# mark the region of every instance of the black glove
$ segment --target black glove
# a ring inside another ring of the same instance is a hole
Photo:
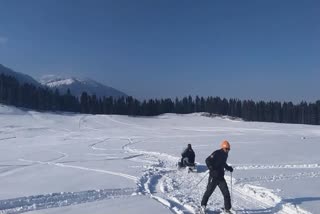
[[[225,168],[227,169],[225,170],[231,171],[229,172],[233,172],[233,167],[229,166]]]

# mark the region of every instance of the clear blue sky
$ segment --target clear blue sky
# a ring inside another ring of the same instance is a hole
[[[265,1],[255,0],[218,0],[199,1],[191,0],[103,0],[99,1],[91,0],[0,0],[0,63],[17,71],[25,73],[37,78],[46,74],[64,74],[83,77],[89,77],[139,98],[180,97],[186,95],[217,96],[231,98],[262,100],[313,101],[320,99],[319,87],[320,75],[320,0],[269,0]]]

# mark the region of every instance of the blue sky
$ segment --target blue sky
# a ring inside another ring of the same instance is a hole
[[[17,71],[28,74],[36,78],[46,74],[62,74],[83,77],[88,77],[123,91],[138,98],[180,97],[185,95],[216,96],[242,99],[292,101],[297,102],[302,100],[313,101],[320,99],[319,91],[320,69],[320,2],[316,0],[298,1],[294,0],[242,1],[188,0],[116,0],[112,1],[76,0],[0,0],[0,63]]]

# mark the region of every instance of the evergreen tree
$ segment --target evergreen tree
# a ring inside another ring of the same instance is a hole
[[[98,114],[109,114],[138,115],[151,116],[166,113],[177,113],[181,114],[197,112],[207,112],[211,114],[228,115],[235,117],[239,117],[249,121],[277,122],[285,123],[320,124],[320,101],[313,103],[302,102],[296,105],[291,102],[265,102],[263,101],[255,102],[251,100],[223,99],[219,97],[207,97],[207,98],[196,96],[194,100],[190,95],[181,99],[176,98],[173,102],[171,99],[155,99],[144,100],[142,103],[132,97],[122,97],[118,98],[108,97],[99,98],[95,95],[89,96],[85,91],[81,94],[80,99],[72,95],[69,89],[65,94],[61,95],[58,90],[52,91],[48,88],[38,88],[33,85],[27,84],[20,85],[18,81],[13,77],[0,74],[0,102],[5,104],[18,106],[43,111],[65,111]]]
[[[79,112],[84,113],[89,113],[89,107],[88,94],[86,92],[82,92],[80,100],[80,104],[81,108],[80,106],[81,111]]]

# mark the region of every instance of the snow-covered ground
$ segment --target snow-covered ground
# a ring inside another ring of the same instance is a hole
[[[249,122],[207,117],[197,114],[183,115],[167,114],[155,117],[133,117],[113,115],[94,115],[42,113],[31,111],[25,111],[0,104],[0,213],[16,213],[49,214],[58,213],[79,214],[96,213],[94,214],[117,213],[125,214],[142,213],[164,214],[169,213],[196,213],[207,183],[205,159],[210,153],[219,148],[220,142],[225,139],[229,140],[232,146],[228,161],[235,169],[233,175],[226,173],[226,178],[230,191],[232,181],[232,196],[233,208],[236,213],[319,213],[320,207],[319,189],[320,185],[320,126]],[[177,170],[176,164],[183,149],[188,143],[192,144],[196,154],[198,173],[188,173],[184,170]],[[210,214],[223,206],[223,199],[218,187],[211,197],[208,205]]]

